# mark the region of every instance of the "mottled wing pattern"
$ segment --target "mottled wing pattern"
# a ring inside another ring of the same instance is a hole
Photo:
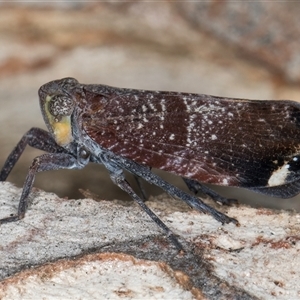
[[[85,89],[86,98],[82,116],[83,127],[86,132],[95,142],[117,154],[148,166],[170,172],[202,182],[228,186],[257,187],[277,186],[287,182],[292,182],[300,179],[300,152],[299,148],[300,138],[300,107],[296,102],[288,101],[263,101],[223,98],[205,95],[170,92],[162,92],[119,89],[103,86],[97,91],[90,91],[87,85]]]

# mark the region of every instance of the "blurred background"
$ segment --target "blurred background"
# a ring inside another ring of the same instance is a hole
[[[0,165],[2,166],[7,156],[26,131],[33,127],[46,128],[40,112],[37,93],[39,87],[46,82],[68,76],[74,77],[83,83],[100,83],[120,87],[191,92],[252,99],[300,99],[300,41],[299,2],[234,1],[177,2],[167,1],[151,2],[147,1],[65,2],[40,1],[17,3],[0,1]],[[78,189],[89,190],[103,199],[130,199],[113,184],[102,166],[91,165],[83,170],[52,171],[37,175],[35,186],[62,196],[72,198],[84,197]],[[221,194],[252,205],[300,210],[300,197],[285,200],[267,197],[241,189],[217,188]],[[22,186],[32,159],[42,152],[28,148],[8,179],[18,186]],[[166,178],[180,187],[185,188],[180,178],[161,174]],[[162,191],[145,184],[148,195],[158,195]]]

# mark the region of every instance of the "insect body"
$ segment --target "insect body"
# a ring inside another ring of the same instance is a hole
[[[151,168],[161,169],[182,176],[191,190],[195,191],[199,190],[226,204],[227,200],[201,184],[208,183],[226,186],[242,187],[273,196],[285,198],[298,194],[300,190],[300,105],[292,101],[262,101],[216,97],[206,95],[171,92],[161,92],[116,88],[103,85],[83,85],[71,77],[47,83],[40,88],[39,93],[41,110],[49,132],[34,127],[26,133],[6,161],[0,175],[0,180],[5,180],[27,145],[49,152],[34,159],[25,181],[17,215],[0,220],[0,224],[24,218],[27,205],[27,197],[31,189],[37,172],[65,168],[82,168],[90,162],[104,164],[114,182],[131,196],[165,232],[178,249],[182,249],[180,243],[164,223],[152,212],[132,189],[123,176],[123,170],[127,170],[136,176],[160,187],[171,195],[179,198],[198,210],[210,214],[222,223],[238,222],[202,202],[199,198],[182,191],[151,172]]]

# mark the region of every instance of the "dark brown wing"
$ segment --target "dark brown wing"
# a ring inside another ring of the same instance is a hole
[[[164,170],[205,183],[234,186],[253,187],[275,186],[294,181],[300,178],[300,152],[299,148],[300,138],[300,107],[298,103],[290,101],[261,101],[223,98],[204,95],[169,92],[141,91],[137,90],[118,89],[107,87],[103,91],[103,85],[101,92],[85,90],[88,95],[82,117],[84,130],[95,142],[117,154],[153,168]]]

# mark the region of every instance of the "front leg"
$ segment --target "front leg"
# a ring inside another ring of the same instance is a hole
[[[50,153],[68,153],[65,149],[56,144],[55,140],[53,138],[50,133],[42,129],[38,128],[31,128],[28,132],[24,134],[24,135],[16,146],[12,151],[6,160],[2,169],[0,173],[0,181],[5,181],[13,168],[22,154],[26,146],[27,145],[40,150]]]
[[[74,156],[70,154],[62,153],[57,153],[53,154],[49,153],[40,156],[34,159],[28,173],[24,184],[23,189],[19,203],[18,211],[17,215],[12,216],[0,219],[0,224],[16,221],[20,219],[24,218],[28,203],[28,196],[32,188],[35,178],[36,174],[39,172],[52,170],[63,169],[73,169],[75,168],[80,169],[85,165]],[[88,160],[88,158],[85,159]]]

